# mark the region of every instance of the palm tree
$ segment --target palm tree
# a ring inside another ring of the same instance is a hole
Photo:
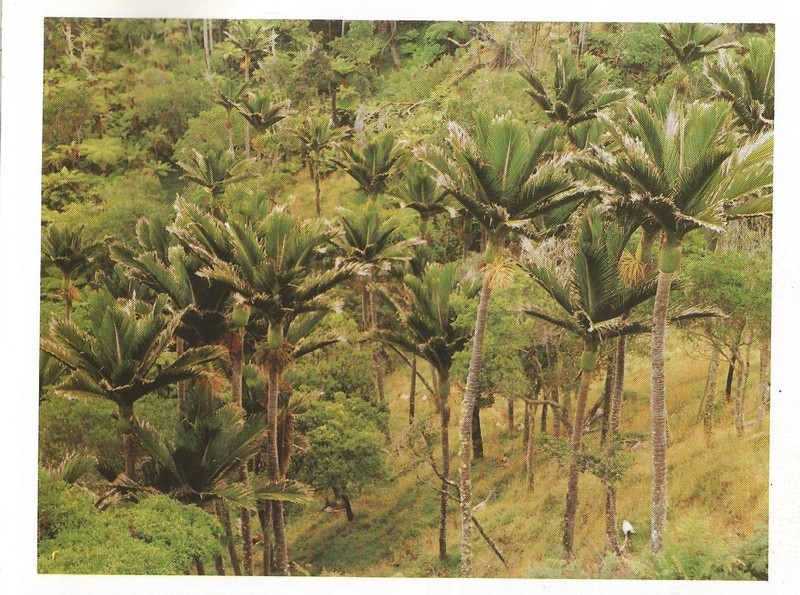
[[[234,404],[224,405],[212,397],[210,392],[197,389],[188,395],[186,415],[181,419],[173,438],[168,438],[146,423],[137,423],[134,431],[141,445],[152,459],[143,466],[146,484],[184,503],[213,509],[223,525],[235,575],[241,574],[229,516],[224,503],[231,503],[244,509],[254,508],[258,500],[289,502],[303,502],[306,498],[306,490],[298,484],[291,482],[270,482],[256,476],[244,478],[237,472],[258,452],[266,420],[261,414],[244,419],[242,409]]]
[[[61,288],[59,292],[64,302],[66,320],[70,320],[74,301],[78,296],[78,288],[87,281],[92,269],[95,257],[99,255],[103,248],[103,244],[87,239],[84,234],[82,225],[72,228],[62,227],[51,224],[42,235],[42,249],[45,265],[55,266],[61,274]]]
[[[774,39],[755,38],[749,41],[746,46],[748,53],[746,57],[735,62],[728,53],[720,52],[716,61],[705,60],[704,65],[704,73],[720,99],[731,102],[735,115],[735,121],[751,135],[757,134],[774,126],[774,80],[775,62]]]
[[[362,305],[362,320],[363,330],[374,332],[378,329],[378,304],[374,297],[379,272],[389,270],[392,264],[410,259],[408,248],[414,241],[398,239],[399,223],[391,218],[385,220],[381,215],[381,207],[376,203],[370,203],[362,210],[357,212],[342,210],[338,219],[343,231],[342,235],[334,240],[348,261],[359,264],[366,280],[359,280]],[[384,383],[380,349],[376,348],[373,352],[374,371],[377,397],[380,402],[384,401]]]
[[[90,329],[85,331],[70,321],[52,320],[48,337],[41,339],[41,349],[62,363],[71,371],[71,375],[57,387],[57,392],[72,398],[100,398],[115,402],[118,407],[118,427],[124,446],[125,474],[135,480],[135,447],[133,439],[134,405],[143,396],[176,382],[193,378],[201,374],[207,364],[223,355],[221,348],[210,346],[188,349],[167,364],[159,360],[170,344],[183,313],[166,313],[167,298],[160,295],[152,306],[135,299],[112,301],[109,295],[101,296],[90,313]]]
[[[449,399],[450,387],[450,371],[454,355],[464,349],[469,339],[469,332],[455,326],[457,313],[451,302],[451,298],[460,288],[461,271],[459,263],[449,263],[445,265],[429,264],[419,276],[409,275],[404,279],[407,292],[405,305],[398,300],[393,301],[407,332],[385,331],[380,336],[385,340],[428,362],[435,372],[436,403],[440,418],[441,468],[441,478],[439,532],[439,559],[443,561],[447,556],[446,527],[450,464],[449,431],[450,409]],[[474,297],[479,288],[475,287],[462,289],[468,297]]]
[[[398,207],[403,208],[408,208],[417,212],[420,218],[419,227],[420,236],[428,245],[431,241],[428,233],[429,222],[437,215],[446,213],[451,217],[455,217],[457,213],[455,209],[446,203],[448,191],[438,186],[429,169],[420,163],[413,163],[408,167],[399,183],[393,188],[387,192],[398,199]]]
[[[593,156],[580,160],[581,164],[607,184],[613,200],[637,212],[662,232],[657,293],[654,307],[651,349],[651,417],[653,441],[653,499],[651,546],[654,552],[660,551],[666,523],[666,392],[664,370],[665,335],[671,282],[679,265],[683,239],[689,232],[702,228],[721,233],[728,216],[750,216],[771,211],[771,197],[749,200],[753,195],[772,183],[772,132],[766,132],[738,147],[726,128],[731,106],[721,103],[685,103],[673,99],[667,102],[663,95],[653,94],[648,105],[637,103],[630,108],[630,124],[611,126],[619,146],[615,154],[595,149]]]
[[[626,316],[634,307],[655,295],[655,285],[653,275],[628,288],[620,276],[619,261],[628,240],[637,225],[622,226],[602,220],[600,212],[597,208],[588,212],[581,224],[577,247],[567,279],[563,280],[555,268],[538,263],[533,257],[522,266],[563,310],[567,316],[553,314],[548,311],[532,307],[527,310],[528,314],[566,329],[583,340],[584,347],[581,363],[581,380],[572,427],[571,448],[563,539],[563,555],[566,560],[572,559],[575,522],[578,500],[579,456],[584,431],[586,406],[590,382],[602,342],[606,339],[648,330],[645,320]]]
[[[278,440],[278,399],[283,373],[294,359],[336,340],[330,337],[315,339],[309,335],[325,314],[338,305],[330,292],[357,273],[359,267],[349,263],[320,270],[324,251],[334,232],[324,228],[321,221],[299,221],[280,208],[276,208],[258,224],[240,221],[228,221],[226,225],[216,221],[201,226],[190,223],[191,218],[181,213],[188,205],[179,201],[176,231],[207,263],[199,274],[220,282],[239,295],[265,323],[265,335],[259,349],[269,380],[265,403],[267,414],[267,474],[271,482],[280,480]],[[288,557],[282,503],[273,504],[271,513],[276,547],[278,570],[283,574],[289,574]],[[223,229],[230,251],[226,254],[217,252],[206,231],[213,233]],[[189,227],[179,227],[182,222],[189,222]]]
[[[185,162],[179,160],[178,165],[184,172],[182,179],[196,183],[203,188],[209,196],[209,206],[218,217],[221,211],[220,199],[226,188],[233,183],[247,178],[251,176],[248,169],[253,163],[250,159],[237,160],[230,152],[223,149],[213,150],[207,154],[203,154],[193,148],[193,161]]]
[[[592,62],[582,69],[572,55],[564,55],[554,52],[552,58],[554,65],[554,75],[552,91],[548,91],[540,77],[534,71],[520,72],[530,86],[526,91],[552,122],[560,122],[569,128],[596,118],[599,113],[617,102],[630,96],[631,91],[627,89],[607,89],[608,74],[601,62]]]
[[[678,23],[676,24],[659,24],[662,33],[660,37],[672,50],[679,64],[684,68],[690,64],[711,55],[718,53],[720,49],[735,48],[741,48],[740,44],[736,42],[730,42],[724,43],[719,40],[727,33],[721,26],[698,23]]]
[[[121,243],[112,244],[110,250],[112,257],[126,268],[130,276],[159,294],[167,296],[174,310],[182,312],[181,322],[175,331],[176,341],[176,353],[179,357],[186,346],[193,347],[218,343],[227,333],[229,325],[225,315],[231,295],[226,287],[199,277],[197,273],[203,264],[198,257],[187,252],[181,245],[169,245],[169,236],[164,221],[141,218],[137,224],[136,231],[139,246],[137,251]],[[184,413],[185,383],[178,383],[179,419]],[[233,387],[234,400],[241,404],[241,387]]]
[[[322,169],[326,163],[326,155],[329,150],[341,137],[340,131],[332,127],[330,119],[326,117],[321,116],[307,118],[301,127],[297,129],[296,133],[301,143],[303,152],[307,155],[310,176],[315,186],[315,204],[317,217],[321,217],[320,183]]]
[[[273,103],[268,93],[263,91],[259,92],[249,91],[244,93],[244,97],[234,104],[235,108],[244,119],[258,132],[262,134],[284,119],[288,114],[288,106],[287,102],[281,102]]]
[[[389,186],[389,182],[404,158],[405,154],[401,146],[396,142],[393,133],[385,132],[369,139],[360,147],[349,145],[341,145],[342,157],[331,160],[351,176],[358,184],[360,189],[374,202],[380,194],[385,193]]]
[[[523,124],[509,119],[490,119],[483,115],[477,115],[474,139],[455,123],[450,123],[449,153],[437,148],[422,148],[416,154],[436,172],[439,184],[453,195],[469,214],[479,222],[488,237],[483,259],[485,271],[481,289],[468,375],[460,417],[460,445],[461,575],[467,577],[471,575],[471,451],[472,417],[478,393],[484,338],[493,278],[501,259],[507,236],[511,232],[535,236],[543,231],[540,226],[544,217],[563,208],[569,208],[594,195],[594,191],[573,181],[557,159],[551,158],[554,141],[562,127],[556,126],[529,131]]]
[[[244,88],[248,86],[251,72],[260,59],[266,55],[270,37],[261,25],[253,25],[244,20],[234,24],[230,31],[225,32],[226,37],[235,46],[242,56],[240,67],[244,76]],[[250,143],[249,127],[246,123],[244,132],[245,138],[245,155],[249,157]]]

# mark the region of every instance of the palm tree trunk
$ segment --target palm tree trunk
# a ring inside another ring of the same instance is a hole
[[[217,553],[213,555],[215,565],[215,569],[218,576],[225,576],[226,574],[224,563],[222,555]]]
[[[739,368],[736,380],[736,393],[734,405],[735,413],[735,428],[737,437],[743,436],[744,432],[745,413],[744,410],[744,398],[746,378],[746,362],[739,358],[738,367]]]
[[[211,81],[211,67],[210,56],[211,34],[210,25],[208,19],[203,19],[203,43],[205,67],[205,75],[206,81]]]
[[[739,351],[741,344],[745,325],[743,321],[738,327],[731,350],[731,358],[729,362],[729,366],[726,381],[725,394],[726,402],[730,402],[733,390],[733,380],[736,368],[739,361]]]
[[[573,558],[573,546],[576,516],[578,501],[578,483],[579,477],[578,456],[581,446],[585,419],[585,413],[592,373],[596,364],[597,354],[597,346],[586,345],[581,363],[581,382],[576,404],[575,414],[572,426],[570,467],[569,466],[563,539],[563,558],[568,561]]]
[[[507,424],[509,433],[512,433],[514,430],[514,400],[511,398],[507,398]]]
[[[119,405],[118,410],[121,432],[120,432],[123,445],[123,452],[125,467],[125,473],[127,477],[136,482],[136,452],[135,437],[133,433],[133,426],[134,420],[133,407],[128,405]]]
[[[653,314],[653,323],[651,341],[651,423],[652,445],[652,503],[651,526],[651,549],[653,553],[661,552],[663,535],[666,527],[667,503],[667,423],[665,369],[666,327],[670,288],[674,273],[660,270],[658,278]]]
[[[440,418],[440,435],[442,464],[441,469],[442,478],[440,496],[439,543],[439,560],[444,561],[447,556],[447,546],[446,531],[447,511],[449,496],[449,487],[448,483],[450,470],[449,425],[450,416],[449,397],[450,387],[449,372],[436,373],[440,376],[437,383]]]
[[[614,358],[614,376],[611,394],[609,417],[609,432],[613,439],[619,435],[621,420],[621,411],[624,386],[624,377],[627,341],[627,337],[623,335],[618,338]],[[621,555],[622,551],[618,541],[616,514],[616,489],[614,483],[607,483],[606,488],[606,532],[610,547],[616,555]]]
[[[707,379],[703,412],[703,426],[707,444],[710,444],[712,436],[714,421],[714,410],[716,406],[716,396],[717,380],[720,356],[719,350],[714,346],[709,363],[708,377]]]
[[[197,575],[205,575],[205,567],[203,561],[199,556],[195,555],[193,559],[195,566]]]
[[[414,424],[415,412],[416,381],[417,369],[417,362],[416,355],[412,355],[411,364],[411,375],[409,393],[409,425]]]
[[[310,160],[309,166],[312,172],[312,178],[314,182],[315,188],[315,201],[316,213],[317,217],[321,217],[321,197],[320,180],[320,176],[317,165],[312,165],[313,160]]]
[[[762,343],[760,352],[759,363],[759,389],[760,401],[757,420],[757,427],[761,428],[769,405],[770,395],[770,370],[771,348],[769,336]]]
[[[258,501],[257,509],[262,535],[262,576],[269,576],[272,572],[272,540],[270,535],[271,531],[271,502],[267,501]]]
[[[527,448],[528,442],[530,438],[532,421],[531,420],[532,405],[526,401],[524,405],[523,428],[522,439],[523,447]]]
[[[228,549],[235,576],[241,576],[241,569],[237,550],[235,545],[229,511],[225,505],[220,500],[215,500],[215,513],[223,527],[226,545]]]
[[[266,408],[267,412],[267,473],[269,481],[280,481],[279,466],[278,441],[278,409],[279,389],[281,381],[281,371],[276,364],[268,364],[268,384]],[[288,555],[287,544],[285,534],[285,524],[282,502],[271,502],[271,517],[275,541],[276,569],[279,574],[289,576]]]
[[[347,521],[351,523],[354,519],[354,515],[349,497],[346,495],[342,495],[341,497],[343,505],[345,509]]]
[[[377,345],[373,351],[373,360],[376,388],[378,401],[382,403],[385,402],[384,377],[383,370],[383,364],[381,354],[381,348]],[[370,325],[369,329],[374,332],[378,330],[378,310],[373,291],[369,291],[368,298],[370,315],[369,320]],[[374,284],[375,279],[374,271],[370,277],[370,284]]]
[[[472,569],[471,529],[472,525],[471,495],[472,429],[473,412],[475,408],[479,389],[479,376],[482,363],[484,339],[491,293],[491,273],[487,270],[484,275],[477,313],[472,349],[468,369],[468,374],[460,417],[459,434],[459,472],[461,531],[460,549],[461,561],[461,577],[470,577]]]
[[[249,159],[250,153],[250,127],[249,123],[246,119],[244,122],[244,143],[245,157]],[[249,68],[250,66],[249,59],[246,58],[245,63],[244,82],[245,90],[248,86],[249,82]]]
[[[473,409],[472,426],[472,437],[471,435],[472,445],[473,459],[482,459],[484,455],[482,435],[480,419],[480,404],[478,401]]]
[[[535,450],[534,430],[536,411],[536,406],[526,403],[526,411],[530,408],[532,408],[529,418],[528,433],[528,439],[526,445],[526,491],[532,494],[534,487],[534,481],[535,479],[533,462]]]
[[[602,400],[603,412],[601,422],[601,437],[600,444],[603,445],[609,432],[611,403],[614,383],[615,365],[615,358],[610,358],[607,365]]]

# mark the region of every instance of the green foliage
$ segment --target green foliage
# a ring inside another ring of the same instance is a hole
[[[332,398],[334,394],[340,392],[369,401],[374,390],[374,379],[372,375],[372,353],[363,344],[341,343],[328,348],[323,352],[312,353],[298,361],[289,371],[288,377],[297,390],[304,393],[322,392],[323,398]],[[355,334],[354,324],[338,323],[337,327],[340,332],[348,328]]]
[[[716,532],[709,516],[697,513],[692,513],[675,521],[669,536],[666,540],[664,550],[659,554],[650,556],[638,570],[637,574],[642,578],[665,580],[713,580],[748,579],[754,576],[745,572],[746,566],[729,548],[723,537]],[[751,553],[754,557],[750,562],[758,568],[764,563],[763,534],[758,541],[752,542],[753,549]]]
[[[311,402],[307,410],[298,421],[298,429],[306,438],[309,447],[302,455],[297,465],[297,477],[320,490],[331,490],[336,497],[356,497],[366,484],[382,480],[386,477],[386,470],[381,449],[385,443],[381,427],[386,427],[387,415],[379,407],[359,398],[348,397],[343,393],[336,393],[332,400],[320,400]]]
[[[149,574],[154,575],[189,574],[195,557],[208,563],[213,555],[222,552],[217,537],[221,531],[216,519],[194,506],[183,506],[163,496],[149,497],[134,505],[128,505],[102,512],[94,508],[87,493],[56,480],[42,486],[45,473],[40,475],[39,519],[41,540],[39,544],[38,571],[45,574]]]

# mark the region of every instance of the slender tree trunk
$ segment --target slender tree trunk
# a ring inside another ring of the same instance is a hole
[[[507,401],[507,420],[508,430],[511,434],[514,430],[514,400],[510,397]]]
[[[526,412],[530,407],[532,410],[529,417],[528,434],[528,439],[526,445],[526,488],[527,492],[532,493],[534,489],[535,476],[534,471],[534,460],[535,449],[534,430],[536,411],[536,407],[526,402]]]
[[[471,529],[472,525],[471,494],[471,451],[473,411],[476,407],[479,385],[479,376],[482,363],[484,338],[491,292],[491,272],[486,270],[482,285],[477,314],[468,374],[460,416],[459,433],[459,473],[461,529],[460,549],[461,561],[461,577],[471,577],[472,567]]]
[[[597,354],[597,347],[586,346],[581,363],[581,383],[577,398],[575,414],[572,427],[570,465],[568,475],[568,485],[566,499],[566,510],[564,524],[563,543],[563,558],[568,561],[573,558],[573,547],[576,515],[578,503],[578,490],[579,476],[578,455],[581,449],[586,407],[591,380],[592,372],[596,364]]]
[[[243,128],[244,136],[244,143],[245,157],[249,159],[250,153],[250,127],[249,122],[245,119]],[[249,84],[249,70],[250,64],[249,59],[246,59],[245,61],[244,84],[246,90]]]
[[[262,535],[262,575],[265,576],[271,575],[272,571],[272,551],[271,524],[271,502],[267,501],[258,501],[257,509]]]
[[[733,381],[735,370],[739,361],[739,351],[742,341],[742,337],[744,329],[744,323],[741,323],[737,329],[736,335],[734,341],[731,352],[731,358],[729,362],[729,366],[726,381],[725,394],[726,402],[730,402],[732,397]]]
[[[411,375],[409,393],[409,425],[414,424],[415,412],[416,382],[417,368],[417,360],[416,355],[412,355],[411,364]]]
[[[522,439],[523,447],[527,448],[527,445],[530,438],[531,432],[531,426],[533,422],[531,420],[531,411],[533,406],[529,403],[526,402],[524,406],[523,428]]]
[[[745,370],[746,366],[745,362],[739,359],[739,368],[736,380],[736,393],[734,405],[735,415],[735,428],[737,437],[743,436],[744,432],[745,413],[744,410],[744,399],[746,376]]]
[[[236,549],[229,512],[226,506],[216,499],[215,504],[215,512],[223,527],[226,545],[229,553],[235,576],[241,576],[241,570],[238,553]]]
[[[348,495],[342,495],[341,497],[343,505],[345,509],[347,521],[351,523],[354,519],[354,515]]]
[[[215,566],[216,574],[219,576],[225,576],[226,574],[223,558],[221,554],[214,554],[213,558]]]
[[[203,561],[200,557],[195,555],[193,559],[196,570],[196,575],[205,575],[205,567]]]
[[[278,407],[279,389],[281,381],[281,371],[277,365],[269,364],[268,368],[269,382],[267,394],[267,472],[269,481],[280,481],[279,466],[278,441]],[[276,571],[282,575],[289,575],[288,553],[286,540],[284,515],[282,502],[271,502],[271,517],[275,541]]]
[[[376,346],[373,350],[373,360],[375,380],[377,395],[379,402],[385,402],[384,373],[380,347]],[[374,332],[378,330],[378,312],[377,303],[374,297],[374,293],[369,290],[370,326],[370,330]],[[370,284],[374,283],[374,271],[370,279]]]
[[[211,49],[211,33],[208,19],[203,19],[203,43],[206,81],[210,82],[212,78],[211,69],[210,53]]]
[[[614,358],[614,379],[612,387],[609,417],[609,432],[613,439],[619,435],[621,423],[621,411],[624,386],[624,377],[627,342],[627,337],[623,335],[618,338]],[[606,532],[610,547],[616,555],[621,555],[622,551],[618,542],[616,504],[616,486],[609,482],[606,486]]]
[[[65,311],[65,319],[68,323],[71,319],[71,316],[73,308],[72,289],[72,285],[71,278],[68,274],[64,277],[63,284],[64,303]]]
[[[473,459],[482,459],[484,455],[483,447],[482,434],[480,420],[480,404],[478,402],[473,409],[472,424],[472,433],[471,437],[472,443]]]
[[[547,434],[547,425],[548,413],[549,405],[545,403],[546,404],[542,404],[542,408],[540,428],[540,432],[543,436]]]
[[[759,391],[760,401],[757,420],[757,427],[761,428],[763,424],[770,400],[770,368],[771,350],[770,339],[768,336],[762,343],[760,352],[759,363]]]
[[[719,350],[713,348],[709,364],[708,376],[706,386],[706,392],[703,411],[703,424],[707,442],[710,443],[713,430],[714,418],[714,410],[716,406],[716,397],[717,379],[720,356]]]
[[[614,382],[615,366],[615,358],[609,358],[606,371],[602,401],[603,412],[601,420],[601,446],[605,443],[606,438],[609,431],[612,394]]]
[[[118,405],[118,413],[120,422],[121,432],[120,432],[123,445],[123,452],[126,476],[136,482],[136,450],[135,437],[133,433],[134,414],[132,406]]]
[[[441,467],[442,478],[440,496],[439,541],[439,560],[444,561],[447,556],[447,543],[446,534],[447,512],[449,497],[449,488],[448,481],[450,473],[449,421],[450,417],[449,395],[450,389],[449,373],[445,371],[434,375],[440,376],[438,382],[438,400],[440,417]]]
[[[661,552],[663,535],[666,528],[667,514],[667,421],[665,367],[666,327],[670,288],[674,272],[659,271],[653,315],[653,324],[651,342],[651,424],[652,446],[652,504],[651,527],[651,549],[653,553]]]
[[[314,165],[312,169],[312,175],[315,187],[315,201],[316,213],[317,217],[321,217],[321,197],[320,178],[320,174],[318,170],[319,165]]]

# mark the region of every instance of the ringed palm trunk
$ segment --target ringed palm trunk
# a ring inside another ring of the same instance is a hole
[[[660,268],[654,305],[651,344],[651,425],[652,447],[652,500],[651,523],[651,549],[654,554],[660,552],[667,519],[667,448],[665,362],[666,332],[667,313],[671,284],[674,274],[674,269],[667,271]]]
[[[237,328],[232,333],[229,345],[229,351],[231,362],[231,381],[233,401],[243,410],[243,375],[244,353],[244,328]],[[251,525],[251,514],[249,509],[243,507],[240,512],[240,533],[243,545],[242,552],[244,571],[246,575],[253,575],[252,536]],[[241,481],[246,481],[248,475],[246,462],[241,466],[239,477]]]
[[[272,572],[272,539],[270,535],[271,529],[271,502],[267,501],[259,501],[257,510],[262,533],[262,576],[269,576]]]
[[[475,409],[479,388],[479,376],[482,363],[484,338],[491,292],[491,273],[487,271],[483,280],[477,314],[472,349],[468,369],[468,374],[460,416],[459,433],[459,472],[461,531],[460,549],[461,561],[461,577],[470,577],[472,556],[471,541],[472,514],[471,505],[471,470],[472,454],[471,450],[473,410]]]
[[[621,410],[624,385],[624,378],[627,338],[624,334],[617,338],[617,344],[614,356],[614,377],[612,386],[608,428],[610,436],[614,439],[619,435],[621,422]],[[616,498],[616,486],[609,482],[606,486],[606,532],[610,547],[616,555],[621,555],[622,551],[619,544],[617,531]]]
[[[269,380],[267,394],[267,471],[268,479],[272,481],[279,481],[278,429],[278,400],[282,371],[279,364],[269,363],[268,368]],[[288,552],[285,534],[285,523],[282,502],[270,502],[271,514],[271,519],[275,541],[275,553],[276,571],[282,575],[289,575]]]
[[[563,558],[568,561],[573,558],[573,547],[576,515],[578,502],[578,491],[579,475],[578,456],[582,443],[586,407],[592,374],[597,362],[597,345],[586,344],[581,362],[581,382],[577,398],[575,414],[572,426],[570,467],[569,465],[563,540]]]
[[[758,428],[762,427],[769,403],[770,395],[770,363],[771,349],[769,336],[762,342],[759,359],[759,390],[760,400],[758,412],[757,423]]]
[[[415,414],[416,383],[417,367],[417,360],[416,355],[412,355],[411,364],[411,375],[409,393],[409,425],[414,424]]]
[[[136,480],[136,455],[135,438],[132,432],[134,416],[133,413],[133,407],[129,405],[119,405],[118,409],[120,433],[123,445],[123,453],[125,468],[125,473],[127,477],[134,481]]]
[[[229,511],[225,505],[217,499],[214,506],[216,515],[223,527],[226,545],[228,549],[234,573],[237,577],[241,575],[241,568],[238,553],[236,549],[230,517]]]
[[[707,443],[710,443],[713,430],[713,418],[716,401],[717,379],[720,356],[720,351],[713,347],[709,365],[708,374],[702,415],[703,419],[704,432],[706,436]]]
[[[439,560],[444,561],[447,556],[447,549],[446,528],[449,485],[447,480],[449,479],[450,469],[449,429],[450,411],[449,403],[450,381],[448,372],[441,372],[438,383],[440,419],[440,433],[442,464],[441,472],[443,477],[441,485],[440,498],[439,543]]]

